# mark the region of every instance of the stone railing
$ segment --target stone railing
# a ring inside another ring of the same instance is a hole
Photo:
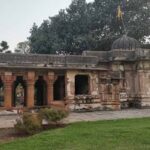
[[[109,60],[112,61],[120,60],[129,61],[134,61],[136,58],[135,51],[129,50],[111,50],[113,51],[109,51]]]
[[[57,55],[46,55],[30,54],[2,54],[1,52],[0,57],[0,65],[6,65],[4,64],[13,65],[31,65],[33,66],[38,64],[38,65],[42,64],[46,66],[50,65],[53,66],[61,65],[65,66],[69,64],[89,65],[96,65],[98,61],[97,57],[85,56],[75,56],[69,55],[71,56]]]
[[[137,54],[138,59],[150,59],[150,49],[138,49],[140,50],[136,51],[136,56]]]
[[[120,60],[131,61],[135,60],[136,57],[135,52],[136,51],[126,50],[116,49],[118,50],[104,51],[87,51],[83,52],[83,56],[94,56],[98,57],[100,63],[101,62],[106,62]]]
[[[80,56],[76,55],[78,56],[72,55],[68,56],[66,56],[66,64],[97,64],[98,60],[98,58],[93,56]]]
[[[94,56],[98,58],[99,62],[105,62],[109,61],[109,55],[108,51],[84,51],[82,55],[85,56]]]

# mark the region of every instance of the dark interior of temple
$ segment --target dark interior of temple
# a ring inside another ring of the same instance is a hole
[[[47,94],[46,89],[46,83],[43,78],[42,76],[39,76],[38,80],[35,82],[35,105],[37,106],[41,106],[46,105],[47,101],[46,100],[46,92]]]
[[[85,94],[85,95],[89,94],[89,79],[88,75],[76,75],[75,78],[75,95],[80,95]]]
[[[54,100],[59,101],[60,100],[64,100],[65,96],[65,76],[58,76],[54,84]]]

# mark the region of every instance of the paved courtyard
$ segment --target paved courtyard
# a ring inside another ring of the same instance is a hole
[[[150,117],[150,109],[129,109],[129,110],[113,111],[102,111],[94,112],[78,113],[71,113],[68,118],[65,119],[65,121],[69,123],[72,122],[85,121],[89,121],[106,120],[113,120],[120,119],[135,118]]]
[[[92,112],[76,113],[72,112],[64,121],[65,123],[69,123],[81,121],[90,121],[105,120],[122,119],[131,118],[135,118],[150,117],[150,109],[128,109],[130,110],[113,111],[102,111]],[[15,123],[15,121],[18,117],[19,116],[15,114],[17,113],[12,112],[8,112],[4,111],[6,112],[0,112],[0,128],[6,128],[13,127]]]

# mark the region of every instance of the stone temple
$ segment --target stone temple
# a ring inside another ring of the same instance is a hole
[[[130,37],[124,35],[115,41],[114,42],[110,51],[84,51],[82,55],[57,55],[17,54],[0,54],[0,107],[3,109],[14,109],[18,107],[32,108],[41,107],[58,107],[70,109],[101,109],[99,110],[107,109],[116,110],[126,108],[142,108],[150,106],[150,49],[141,49],[138,41]]]

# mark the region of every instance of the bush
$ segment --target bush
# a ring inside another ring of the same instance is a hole
[[[47,124],[54,123],[59,123],[57,122],[66,117],[67,117],[68,113],[66,111],[53,109],[51,108],[44,108],[46,109],[41,109],[38,113],[34,113],[24,112],[19,119],[16,120],[17,123],[15,125],[15,129],[20,133],[30,134],[31,135],[36,133],[40,131],[41,131],[42,127],[42,120],[44,119],[49,123]]]
[[[55,122],[56,123],[66,117],[67,117],[68,113],[68,112],[61,110],[59,110],[51,108],[44,108],[46,109],[41,109],[39,113],[39,114],[41,118],[46,120],[48,123]]]
[[[24,113],[23,114],[21,118],[16,120],[17,122],[15,125],[15,129],[20,132],[22,133],[33,134],[34,134],[41,130],[42,126],[42,121],[40,117],[37,115],[39,114],[27,113],[28,112]]]

